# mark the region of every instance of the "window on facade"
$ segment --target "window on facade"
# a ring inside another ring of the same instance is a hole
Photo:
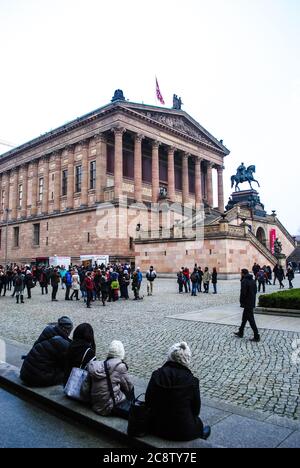
[[[96,161],[92,161],[91,163],[90,161],[90,189],[95,189],[96,187]]]
[[[41,203],[43,199],[43,192],[44,182],[44,178],[40,178],[39,181],[39,193],[38,198]]]
[[[33,241],[34,245],[40,245],[40,224],[38,223],[33,225]]]
[[[3,210],[4,210],[5,204],[5,190],[2,190],[1,197],[1,205]]]
[[[18,206],[20,209],[22,205],[23,193],[23,185],[21,185],[23,184],[19,185],[18,196]]]
[[[150,158],[144,157],[142,159],[142,180],[146,182],[151,183],[152,181],[152,161]]]
[[[81,192],[82,178],[82,166],[76,166],[76,172],[75,187],[75,191],[76,193]]]
[[[66,196],[67,195],[67,191],[68,175],[68,171],[67,169],[62,171],[62,196]]]
[[[13,228],[14,242],[14,246],[15,248],[19,247],[19,227],[15,227]]]

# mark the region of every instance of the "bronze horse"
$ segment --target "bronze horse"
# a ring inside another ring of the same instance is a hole
[[[251,186],[251,181],[256,182],[260,188],[260,185],[258,181],[253,178],[253,174],[255,171],[255,167],[256,166],[252,165],[247,168],[248,169],[245,168],[244,172],[237,171],[236,175],[231,176],[231,189],[234,185],[235,182],[235,191],[240,191],[240,189],[238,186],[240,183],[247,182],[250,184],[251,189],[253,189],[252,184]]]

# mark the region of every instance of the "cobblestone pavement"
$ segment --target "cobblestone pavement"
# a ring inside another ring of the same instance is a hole
[[[10,296],[0,298],[0,336],[31,345],[47,322],[55,322],[60,315],[68,315],[73,319],[75,326],[83,322],[91,322],[95,331],[98,357],[103,358],[111,339],[118,339],[123,341],[126,351],[126,360],[132,373],[141,377],[149,378],[152,371],[163,363],[169,346],[177,341],[186,340],[192,349],[192,371],[199,377],[202,396],[233,403],[249,408],[267,411],[295,419],[300,419],[300,386],[299,377],[300,365],[292,363],[293,341],[300,338],[300,333],[271,330],[262,330],[262,342],[253,344],[248,340],[252,335],[251,330],[246,330],[244,339],[240,340],[232,336],[237,327],[225,325],[177,320],[166,316],[204,309],[218,305],[236,303],[239,297],[239,280],[219,281],[218,286],[219,294],[200,294],[196,297],[177,293],[176,279],[156,279],[153,297],[145,296],[146,284],[142,288],[145,297],[143,301],[120,301],[103,306],[98,302],[94,302],[91,309],[87,309],[82,301],[68,302],[63,300],[63,290],[59,291],[58,302],[51,302],[50,296],[41,296],[39,286],[33,290],[32,300],[25,299],[25,304],[17,305]],[[278,291],[278,286],[269,286],[267,292]],[[300,275],[296,275],[295,286],[300,286]]]

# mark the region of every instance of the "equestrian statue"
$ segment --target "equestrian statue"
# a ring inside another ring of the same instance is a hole
[[[254,172],[255,174],[255,165],[250,165],[247,169],[245,166],[243,162],[242,162],[240,166],[237,169],[236,175],[232,175],[231,178],[231,188],[235,185],[235,191],[240,191],[240,188],[237,186],[241,183],[247,182],[251,185],[250,186],[252,190],[253,188],[251,184],[251,181],[256,182],[260,188],[260,185],[258,181],[254,179],[253,174]]]

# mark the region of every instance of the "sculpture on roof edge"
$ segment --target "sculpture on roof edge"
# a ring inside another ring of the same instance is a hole
[[[179,97],[175,94],[173,96],[173,109],[181,110],[181,107],[183,103],[182,102],[181,97],[177,98]]]
[[[125,99],[124,95],[122,90],[118,89],[119,90],[115,90],[114,95],[112,98],[111,102],[120,101],[124,101]]]

